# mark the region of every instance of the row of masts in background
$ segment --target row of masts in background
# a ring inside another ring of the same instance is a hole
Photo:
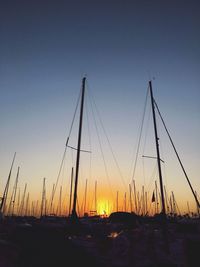
[[[24,187],[22,192],[18,186],[20,168],[18,166],[16,177],[11,194],[8,199],[9,184],[7,183],[3,198],[1,204],[1,211],[4,216],[26,216],[41,217],[49,215],[62,216],[70,216],[72,211],[72,198],[74,187],[74,172],[72,167],[71,176],[69,200],[65,203],[63,195],[63,189],[60,185],[59,197],[57,203],[53,203],[53,194],[55,189],[55,185],[54,183],[51,195],[49,199],[47,198],[46,183],[46,178],[43,179],[42,192],[40,200],[31,200],[29,192],[27,190],[27,183]],[[121,211],[128,212],[133,212],[138,215],[145,216],[151,216],[160,213],[162,209],[161,202],[161,195],[157,185],[157,181],[155,181],[153,192],[146,191],[145,186],[142,186],[140,192],[136,187],[135,179],[129,186],[129,192],[116,191],[116,198],[112,204],[108,201],[103,204],[108,206],[105,209],[104,216],[110,215],[108,213]],[[77,210],[79,216],[88,215],[96,215],[99,213],[98,208],[97,181],[95,181],[94,188],[94,203],[89,203],[88,198],[88,181],[86,178],[85,183],[85,188],[83,198],[81,202],[77,198]],[[164,195],[166,211],[167,214],[172,216],[181,215],[181,212],[179,208],[173,191],[169,194],[164,185]],[[187,215],[191,217],[195,216],[199,216],[199,211],[198,206],[195,212],[190,209],[189,203],[187,200]],[[9,174],[8,179],[10,182],[10,178],[14,161],[13,160]]]
[[[170,205],[168,205],[168,197],[164,189],[161,166],[161,161],[159,147],[159,139],[157,131],[157,124],[156,120],[155,109],[157,109],[162,121],[180,164],[189,185],[195,199],[197,205],[198,213],[199,213],[200,204],[197,195],[194,190],[189,179],[185,170],[169,133],[155,101],[153,95],[152,84],[149,80],[149,85],[151,101],[154,129],[157,159],[158,171],[159,177],[160,193],[158,193],[157,184],[155,184],[155,189],[154,196],[156,204],[155,205],[155,212],[158,212],[158,205],[157,203],[160,203],[160,212],[166,217],[168,207],[171,206],[171,211],[174,211],[177,206],[173,192],[169,198]],[[79,169],[81,146],[81,136],[82,132],[83,112],[84,105],[85,85],[86,80],[85,76],[82,80],[81,105],[80,108],[79,129],[78,134],[77,153],[75,175],[75,180],[73,183],[73,172],[71,179],[70,195],[69,208],[69,215],[75,220],[77,220],[78,206],[78,198],[77,194],[78,188],[78,183]],[[140,195],[138,191],[136,194],[135,183],[134,186],[134,193],[135,213],[144,215],[149,213],[149,209],[147,207],[147,203],[152,203],[152,201],[148,201],[148,195],[145,191],[143,186]],[[4,215],[7,207],[6,205],[8,194],[10,179],[13,165],[16,153],[15,153],[11,168],[3,195],[0,208],[0,212]],[[43,181],[43,186],[41,206],[41,216],[47,212],[47,205],[46,192],[45,177]],[[10,201],[8,210],[10,211],[12,206],[14,214],[14,209],[16,194],[18,178],[17,178]],[[19,210],[21,216],[24,206],[26,190],[26,184],[24,190],[22,199]],[[53,206],[54,195],[57,188],[53,186],[52,196],[50,200],[50,213],[52,212]],[[130,211],[132,211],[133,204],[132,203],[132,193],[131,186],[129,187],[130,195]],[[87,189],[87,182],[86,180],[85,194],[84,209],[86,209]],[[60,210],[61,212],[62,196],[62,187],[60,190],[60,201],[59,199]],[[119,198],[119,194],[117,191],[116,204],[116,212],[119,208],[118,202]],[[126,210],[126,192],[124,198],[124,205]],[[26,203],[30,202],[29,201],[29,192],[26,199]],[[95,208],[97,214],[97,205]],[[67,147],[68,140],[65,146]],[[72,193],[73,195],[73,202],[72,199]]]

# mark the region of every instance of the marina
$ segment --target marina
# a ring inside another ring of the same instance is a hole
[[[199,153],[200,119],[200,74],[200,34],[200,5],[198,1],[116,0],[55,0],[48,1],[40,0],[17,1],[13,0],[0,2],[0,224],[0,267],[185,267],[199,267],[200,235],[200,157]]]
[[[86,77],[82,81],[77,149],[68,145],[70,134],[67,138],[64,154],[61,164],[60,171],[68,147],[76,151],[76,157],[75,180],[73,166],[71,173],[70,195],[68,216],[63,216],[62,186],[60,189],[57,212],[52,214],[56,187],[54,183],[50,200],[46,196],[46,178],[43,179],[41,200],[37,200],[38,212],[32,205],[30,210],[29,193],[26,193],[27,183],[25,185],[21,201],[16,209],[16,196],[20,169],[19,166],[11,195],[9,204],[7,204],[10,181],[16,153],[13,158],[7,181],[1,201],[1,244],[1,266],[65,266],[69,263],[73,266],[103,266],[110,267],[120,266],[124,267],[135,266],[195,266],[198,259],[198,252],[200,245],[200,223],[198,198],[187,175],[171,137],[161,116],[161,118],[192,192],[197,206],[197,213],[181,214],[173,194],[169,197],[162,181],[161,158],[160,158],[155,109],[160,113],[158,106],[153,97],[152,84],[150,80],[148,89],[150,92],[155,138],[160,189],[159,191],[156,181],[151,201],[156,206],[152,213],[149,209],[147,195],[143,185],[141,193],[136,190],[135,181],[129,185],[129,212],[125,192],[124,199],[124,210],[120,211],[118,191],[116,197],[116,210],[110,214],[106,214],[106,208],[102,214],[98,214],[97,203],[97,182],[95,182],[94,196],[95,200],[95,210],[87,212],[86,208],[87,196],[87,181],[86,179],[82,217],[77,209],[80,154],[87,151],[81,149],[81,141],[84,106],[84,100]]]

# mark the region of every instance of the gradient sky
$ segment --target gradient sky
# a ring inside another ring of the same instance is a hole
[[[200,194],[200,159],[199,154],[200,144],[199,140],[200,132],[200,33],[200,6],[199,1],[172,0],[168,1],[110,1],[59,1],[36,1],[11,1],[7,0],[0,3],[0,156],[0,193],[4,187],[14,151],[17,155],[13,179],[18,165],[21,166],[20,184],[21,189],[27,181],[30,192],[34,195],[40,194],[43,177],[46,177],[49,191],[56,179],[80,88],[82,77],[86,74],[90,91],[98,107],[102,120],[121,170],[126,187],[132,178],[132,164],[135,154],[145,97],[149,79],[153,79],[154,94],[195,190]],[[80,187],[83,188],[86,178],[90,179],[91,188],[97,178],[100,187],[109,196],[112,186],[113,194],[118,190],[124,195],[125,188],[109,149],[105,136],[101,138],[108,170],[110,185],[106,177],[93,121],[88,102],[89,123],[92,137],[92,171],[89,171],[89,155],[84,155],[82,161]],[[166,137],[161,138],[163,156],[166,162],[164,169],[165,181],[170,191],[174,190],[180,202],[185,205],[187,199],[193,203],[192,195],[175,159]],[[152,184],[147,190],[153,191],[151,176],[156,162],[145,160],[145,174],[140,154],[135,180],[138,186]],[[72,154],[70,150],[66,160],[66,173],[61,174],[61,181],[67,189],[69,182],[69,175],[72,164]],[[150,123],[147,142],[152,144],[144,151],[149,155],[155,155],[154,141]],[[88,126],[85,122],[82,148],[88,149]],[[70,144],[76,146],[77,123],[76,122]],[[160,127],[158,132],[165,134]]]

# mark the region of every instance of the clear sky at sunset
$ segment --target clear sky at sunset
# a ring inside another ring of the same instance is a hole
[[[49,195],[53,184],[56,180],[80,89],[82,77],[87,74],[87,87],[84,120],[82,148],[93,152],[81,154],[80,185],[79,190],[83,192],[86,178],[89,182],[90,204],[94,201],[93,193],[95,180],[98,180],[98,195],[106,205],[115,206],[115,192],[119,189],[121,202],[132,178],[134,160],[135,156],[148,82],[152,78],[155,97],[195,190],[200,196],[200,141],[200,33],[200,6],[199,1],[172,0],[168,1],[102,0],[47,1],[41,0],[18,1],[9,0],[0,2],[0,195],[3,191],[14,152],[17,152],[12,178],[13,185],[18,165],[21,167],[20,178],[20,187],[22,191],[26,181],[32,198],[40,197],[43,177],[47,178],[47,190]],[[194,202],[191,192],[174,155],[163,129],[162,125],[158,126],[161,146],[161,153],[164,160],[163,168],[164,182],[169,191],[174,191],[181,207],[185,210],[187,200],[194,206]],[[156,161],[142,158],[142,154],[155,156],[152,118],[149,122],[147,113],[135,177],[139,191],[144,184],[151,198],[157,173],[153,174]],[[62,184],[67,202],[69,192],[70,172],[75,160],[75,152],[68,148],[63,170],[58,184]],[[94,98],[110,144],[108,142],[96,112],[96,127],[91,106],[91,98]],[[78,117],[76,117],[70,141],[70,146],[77,146]],[[104,154],[105,165],[102,157],[101,146]],[[80,203],[83,197],[80,192]],[[112,151],[115,156],[113,160]],[[100,135],[101,147],[99,143]]]

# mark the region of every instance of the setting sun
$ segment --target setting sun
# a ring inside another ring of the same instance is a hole
[[[107,200],[99,200],[97,204],[97,214],[98,214],[105,217],[105,216],[109,216],[112,211],[112,204]]]

